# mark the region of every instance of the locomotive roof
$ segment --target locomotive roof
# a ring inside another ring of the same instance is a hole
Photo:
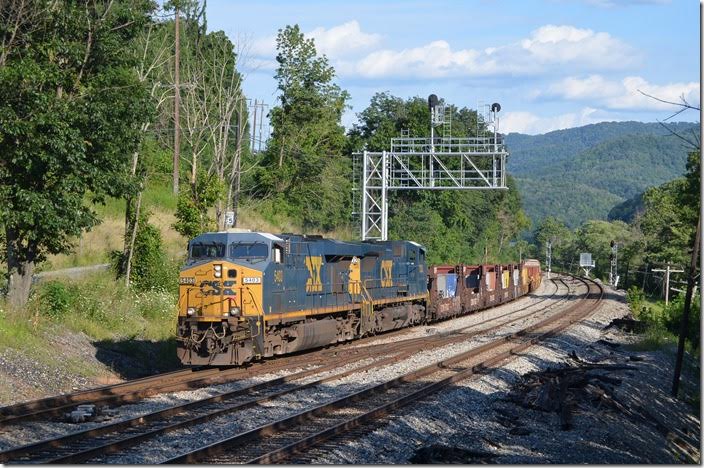
[[[391,247],[395,243],[407,243],[426,251],[425,247],[413,241],[365,241],[361,242],[357,241],[342,241],[334,239],[325,238],[317,235],[304,235],[288,233],[277,235],[264,232],[251,232],[236,230],[204,233],[192,239],[190,243],[208,243],[217,242],[221,243],[242,242],[267,242],[271,241],[280,242],[287,240],[294,242],[322,242],[341,247],[368,247],[377,246],[383,249]]]
[[[241,232],[222,231],[218,232],[211,232],[202,234],[191,240],[191,243],[196,243],[200,242],[205,243],[219,242],[220,243],[241,242],[261,242],[278,241],[282,243],[283,239],[269,233],[249,232]]]

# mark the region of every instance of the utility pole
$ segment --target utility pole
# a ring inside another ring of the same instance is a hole
[[[665,305],[667,306],[669,303],[669,295],[670,273],[680,273],[684,270],[673,270],[668,262],[666,269],[651,269],[652,272],[665,272]]]
[[[549,240],[546,244],[546,255],[547,261],[546,259],[547,267],[547,278],[550,279],[551,275],[551,252],[552,244]]]
[[[174,146],[173,169],[173,193],[178,195],[179,189],[179,172],[180,150],[180,118],[179,114],[180,106],[180,72],[179,68],[180,56],[179,19],[179,4],[175,1],[175,58],[174,67],[175,77],[174,81],[175,85],[174,106]]]
[[[255,151],[256,139],[257,117],[258,100],[256,99],[255,98],[254,105],[253,123],[252,130],[252,141],[251,150],[253,154]]]
[[[259,122],[259,135],[258,152],[261,152],[261,149],[263,137],[263,132],[262,130],[264,118],[264,108],[268,106],[262,101],[260,104],[261,110]]]

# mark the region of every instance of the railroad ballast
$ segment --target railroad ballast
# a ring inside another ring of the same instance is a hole
[[[315,236],[229,231],[202,234],[189,242],[187,261],[180,274],[177,352],[182,363],[188,365],[239,365],[254,360],[352,340],[377,333],[461,315],[510,301],[534,290],[541,282],[539,261],[527,260],[519,264],[495,265],[452,265],[426,266],[426,248],[412,241],[344,242]]]

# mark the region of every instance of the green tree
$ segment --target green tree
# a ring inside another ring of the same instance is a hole
[[[550,243],[552,247],[552,262],[553,268],[567,268],[572,259],[573,253],[572,248],[574,241],[574,234],[565,224],[562,220],[555,217],[550,216],[543,219],[537,227],[535,231],[534,240],[539,258],[545,261],[547,244]]]
[[[696,226],[696,207],[686,203],[688,181],[684,178],[679,178],[659,186],[648,189],[644,195],[645,210],[639,224],[645,238],[645,244],[646,260],[650,262],[672,262],[683,265],[688,264],[688,251],[692,244],[691,240]]]
[[[331,229],[345,222],[349,211],[349,182],[350,160],[342,154],[346,145],[346,137],[340,121],[349,96],[334,83],[335,72],[325,56],[318,56],[312,39],[306,39],[298,26],[294,25],[280,30],[277,39],[277,59],[278,66],[275,77],[278,82],[279,102],[269,113],[273,132],[255,178],[254,194],[259,198],[268,198],[274,212],[281,212],[303,222],[304,226]]]
[[[201,170],[197,177],[197,182],[190,185],[190,190],[184,190],[180,192],[177,204],[176,216],[177,220],[172,226],[175,230],[185,237],[191,239],[202,233],[215,230],[217,227],[213,219],[209,217],[208,210],[224,191],[221,183],[216,177],[207,175]]]
[[[7,295],[12,306],[22,307],[28,298],[34,266],[48,254],[65,253],[71,249],[73,239],[99,222],[89,203],[102,203],[106,196],[120,197],[129,189],[127,174],[130,160],[140,141],[142,117],[150,112],[147,92],[135,73],[136,58],[129,46],[141,29],[149,22],[154,5],[149,1],[86,1],[33,2],[37,9],[36,16],[14,48],[2,51],[5,60],[0,66],[0,202],[0,222],[6,233],[6,259],[9,277]],[[3,24],[0,28],[4,31],[13,25]],[[10,2],[5,2],[0,7],[5,8]]]
[[[590,252],[595,263],[594,274],[599,277],[607,277],[610,270],[611,240],[617,242],[622,248],[630,245],[634,237],[631,227],[621,221],[610,222],[598,220],[592,220],[585,223],[576,230],[576,247],[579,252]]]

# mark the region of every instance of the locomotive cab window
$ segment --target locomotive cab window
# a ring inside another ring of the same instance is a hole
[[[268,250],[268,246],[264,243],[260,242],[248,243],[237,242],[230,245],[229,252],[229,256],[234,259],[242,259],[246,260],[261,259],[267,259],[269,251]]]
[[[282,263],[283,261],[283,249],[282,247],[278,245],[274,245],[273,248],[273,261],[276,263]]]
[[[220,258],[224,257],[225,251],[225,245],[221,243],[211,242],[213,243],[203,243],[200,242],[191,244],[190,256],[192,259],[211,258]]]

